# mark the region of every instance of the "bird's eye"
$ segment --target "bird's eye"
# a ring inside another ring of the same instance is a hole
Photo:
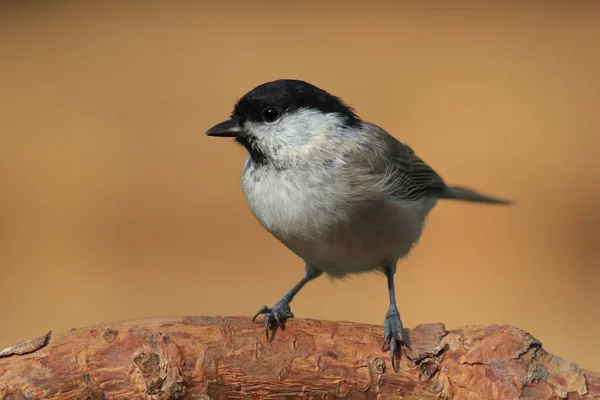
[[[269,107],[263,110],[263,117],[264,121],[269,123],[274,121],[279,117],[279,113],[277,109],[273,107]]]

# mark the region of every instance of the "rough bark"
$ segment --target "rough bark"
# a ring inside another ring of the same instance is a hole
[[[420,325],[408,332],[412,351],[403,350],[399,373],[392,370],[388,353],[381,350],[382,331],[380,326],[351,323],[291,319],[285,331],[279,330],[272,342],[266,342],[264,328],[245,317],[182,317],[184,318],[138,320],[73,330],[16,347],[20,352],[7,351],[0,361],[0,399],[228,399],[251,398],[280,399],[284,398],[411,399],[600,399],[600,374],[589,372],[546,352],[535,338],[523,331],[510,326],[467,327],[449,331],[441,324]]]

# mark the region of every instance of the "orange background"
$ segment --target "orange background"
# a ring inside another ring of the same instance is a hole
[[[271,305],[302,276],[302,262],[257,225],[246,206],[240,187],[240,173],[246,154],[230,140],[204,137],[204,130],[228,117],[236,98],[260,83],[282,77],[304,79],[346,99],[363,118],[379,124],[410,145],[447,180],[516,200],[519,205],[509,208],[442,202],[432,213],[420,245],[400,264],[397,279],[398,301],[406,327],[441,321],[451,329],[469,324],[511,323],[530,331],[550,351],[599,372],[600,232],[598,152],[600,148],[600,7],[597,2],[415,2],[99,1],[2,1],[0,8],[0,348],[46,332],[135,318],[184,315],[251,315],[263,304]],[[291,306],[297,317],[381,323],[387,308],[386,283],[381,277],[368,275],[333,283],[322,278],[306,286]]]

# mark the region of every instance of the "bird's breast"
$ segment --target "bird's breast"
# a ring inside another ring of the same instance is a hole
[[[279,170],[263,166],[250,166],[245,167],[242,179],[242,187],[250,209],[261,225],[279,239],[283,240],[295,237],[313,237],[317,235],[346,217],[345,197],[344,193],[349,190],[335,180],[335,176],[330,174],[316,173],[310,170]]]
[[[365,195],[368,186],[361,186],[358,190],[351,179],[347,179],[343,173],[318,173],[308,170],[277,170],[261,166],[246,165],[242,178],[243,190],[252,213],[264,227],[296,254],[316,267],[334,276],[375,269],[387,260],[393,260],[405,256],[420,236],[425,216],[434,204],[436,199],[423,199],[414,202],[396,201],[375,194]]]

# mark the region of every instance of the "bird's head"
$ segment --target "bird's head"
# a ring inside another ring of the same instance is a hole
[[[286,79],[267,82],[253,89],[240,98],[236,104],[229,120],[216,124],[205,133],[209,136],[232,137],[248,151],[254,163],[259,164],[291,161],[301,154],[309,158],[329,149],[333,149],[342,138],[344,130],[358,127],[362,120],[339,98],[313,85],[303,81]]]

